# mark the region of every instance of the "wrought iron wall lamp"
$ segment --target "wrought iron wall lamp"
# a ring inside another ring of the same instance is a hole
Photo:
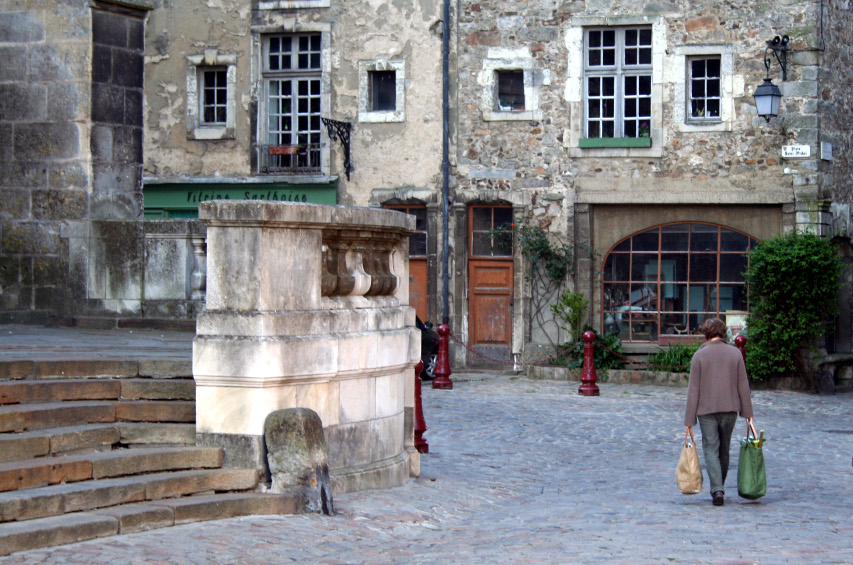
[[[754,96],[758,115],[768,122],[778,115],[782,96],[780,89],[772,83],[770,76],[771,54],[779,64],[782,70],[782,80],[787,81],[787,53],[791,50],[789,37],[786,35],[781,37],[777,36],[767,42],[764,57],[764,62],[767,74],[764,82],[755,89]]]

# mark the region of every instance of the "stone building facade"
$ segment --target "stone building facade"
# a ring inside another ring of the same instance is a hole
[[[225,0],[216,4],[141,0],[84,2],[54,0],[41,9],[11,0],[0,11],[0,53],[9,64],[0,69],[0,225],[1,311],[73,315],[194,320],[204,294],[204,229],[194,218],[200,200],[241,198],[396,207],[417,215],[419,232],[410,245],[411,298],[421,317],[436,321],[446,316],[455,336],[472,348],[453,347],[456,365],[510,364],[546,356],[567,337],[552,323],[542,324],[529,262],[519,248],[496,245],[495,233],[508,224],[535,226],[574,249],[574,268],[560,289],[581,291],[590,301],[588,320],[595,328],[619,330],[632,349],[644,352],[673,337],[690,334],[706,314],[737,317],[748,307],[740,275],[743,252],[757,241],[797,227],[836,237],[851,256],[851,108],[849,32],[853,10],[848,0],[799,0],[781,3],[592,0],[501,2],[458,0],[449,4],[449,115],[448,312],[443,311],[442,92],[443,3],[422,0],[388,3],[325,0]],[[769,74],[783,94],[781,114],[768,122],[757,115],[752,93],[765,77],[766,41],[788,35],[787,78],[771,52]],[[850,351],[851,317],[849,286],[844,294],[834,350]]]

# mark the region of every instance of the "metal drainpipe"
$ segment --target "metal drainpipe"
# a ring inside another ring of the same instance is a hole
[[[443,0],[442,50],[442,115],[443,119],[442,142],[442,175],[443,245],[442,254],[443,274],[442,287],[443,301],[442,324],[449,324],[449,195],[449,176],[450,172],[449,153],[449,82],[450,0]]]

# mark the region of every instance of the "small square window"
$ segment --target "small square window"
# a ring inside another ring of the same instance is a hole
[[[689,85],[687,121],[694,122],[721,121],[721,58],[716,56],[692,58],[688,60],[688,79]]]
[[[218,69],[202,70],[201,75],[202,92],[200,113],[201,117],[201,123],[207,125],[219,125],[227,123],[227,71],[223,68],[216,68]]]
[[[521,111],[525,110],[524,78],[524,74],[522,70],[499,70],[497,73],[497,111]]]
[[[396,111],[396,71],[382,71],[376,70],[368,72],[369,80],[369,89],[370,111]]]

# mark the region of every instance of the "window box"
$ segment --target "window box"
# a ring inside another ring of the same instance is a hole
[[[639,137],[637,138],[581,138],[579,141],[579,148],[647,148],[652,146],[651,137]]]

